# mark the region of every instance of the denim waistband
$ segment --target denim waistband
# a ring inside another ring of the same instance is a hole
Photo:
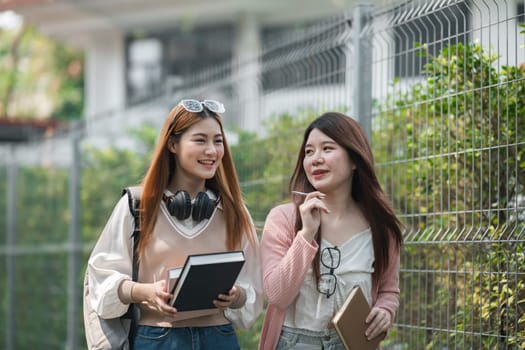
[[[299,336],[299,343],[307,344],[312,345],[319,345],[323,343],[323,341],[331,341],[339,342],[339,338],[335,329],[329,329],[322,331],[315,331],[304,329],[298,328],[294,328],[283,326],[282,328],[282,332],[285,333],[297,335]]]
[[[335,328],[330,328],[323,331],[314,331],[306,329],[298,328],[294,328],[282,325],[282,330],[291,333],[303,335],[307,336],[318,337],[324,336],[337,335]]]

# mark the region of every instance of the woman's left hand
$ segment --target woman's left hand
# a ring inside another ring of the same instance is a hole
[[[367,317],[366,322],[369,326],[365,334],[369,340],[370,340],[383,333],[387,331],[391,324],[390,314],[385,310],[381,308],[377,307],[373,307],[368,316]]]
[[[230,289],[230,290],[228,294],[219,294],[217,298],[213,302],[216,307],[222,310],[223,310],[237,303],[241,296],[241,292],[240,288],[236,285]]]

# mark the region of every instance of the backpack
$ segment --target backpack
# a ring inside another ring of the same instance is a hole
[[[109,319],[102,319],[98,315],[87,301],[89,296],[88,279],[88,272],[86,268],[83,289],[83,312],[85,335],[89,350],[102,350],[117,349],[132,350],[132,342],[136,329],[136,322],[139,318],[139,308],[131,303],[127,313],[117,318]],[[137,282],[138,276],[138,258],[137,249],[140,236],[139,217],[139,204],[142,191],[140,187],[128,187],[122,190],[122,195],[128,195],[128,200],[129,208],[134,218],[134,229],[132,234],[133,244],[133,255],[132,280]]]

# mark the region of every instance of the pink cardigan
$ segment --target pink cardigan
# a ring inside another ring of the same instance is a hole
[[[294,224],[295,216],[295,208],[293,204],[287,203],[276,207],[270,211],[266,220],[261,241],[261,251],[263,275],[263,289],[268,302],[259,345],[259,350],[274,350],[277,345],[288,306],[293,303],[300,289],[304,279],[318,248],[316,242],[308,242],[300,237],[294,240],[295,232]],[[372,286],[372,305],[386,309],[391,315],[392,321],[399,304],[399,250],[394,246],[391,250],[389,266],[377,285]]]

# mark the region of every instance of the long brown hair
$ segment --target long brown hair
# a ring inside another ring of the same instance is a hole
[[[290,191],[310,192],[314,190],[306,175],[303,165],[305,154],[305,145],[312,130],[317,129],[332,139],[346,150],[350,158],[356,167],[352,180],[352,197],[360,207],[371,228],[375,260],[373,279],[376,284],[388,266],[390,247],[393,243],[400,249],[402,242],[401,224],[381,187],[375,172],[373,154],[365,134],[360,124],[348,116],[335,112],[328,112],[315,119],[305,130],[296,165],[289,186]],[[296,232],[301,229],[302,223],[298,208],[304,199],[295,199],[296,213],[295,224]],[[318,251],[312,265],[316,278],[319,279],[319,253]],[[320,244],[321,239],[321,232],[317,233],[316,240]]]
[[[249,241],[252,241],[251,231],[252,227],[250,216],[245,208],[236,171],[228,144],[225,138],[221,117],[205,108],[202,112],[196,113],[186,111],[181,105],[177,105],[171,110],[166,119],[153,154],[151,164],[142,182],[143,191],[140,206],[141,214],[140,218],[141,236],[138,248],[139,257],[141,257],[153,233],[161,203],[163,192],[175,174],[175,156],[168,148],[169,142],[180,139],[181,135],[189,128],[205,118],[213,118],[218,122],[223,136],[224,156],[213,178],[206,180],[206,187],[219,193],[226,224],[227,238],[226,244],[228,249],[238,249],[245,234]]]

